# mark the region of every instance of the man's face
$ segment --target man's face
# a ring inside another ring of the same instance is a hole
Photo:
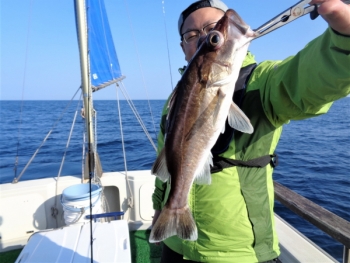
[[[204,7],[206,8],[201,8],[191,13],[186,19],[182,27],[182,34],[191,30],[200,30],[204,27],[211,23],[216,22],[222,18],[224,14],[224,12],[218,9],[210,7]],[[185,61],[189,62],[195,53],[197,48],[197,41],[194,41],[187,43],[183,40],[180,44],[182,48],[185,55]],[[201,36],[205,35],[201,31]]]

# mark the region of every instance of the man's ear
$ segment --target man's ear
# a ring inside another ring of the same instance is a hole
[[[185,56],[185,59],[188,63],[188,60],[186,56],[187,56],[185,51],[183,41],[182,42],[181,40],[180,45]]]

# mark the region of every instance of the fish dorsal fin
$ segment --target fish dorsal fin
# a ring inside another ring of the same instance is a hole
[[[153,165],[151,170],[151,174],[153,174],[157,176],[158,178],[164,182],[168,181],[170,177],[170,175],[168,171],[167,165],[166,163],[165,152],[164,148],[163,148],[157,158]]]
[[[249,133],[249,134],[253,133],[254,129],[250,122],[250,120],[248,118],[238,106],[233,102],[232,101],[230,108],[228,116],[228,122],[231,127],[235,129],[244,133]]]
[[[171,94],[169,99],[168,102],[168,111],[167,118],[169,118],[169,117],[172,113],[172,108],[173,110],[176,101],[178,88],[179,83],[175,88]]]
[[[167,111],[168,109],[168,111],[166,119],[166,124],[165,131],[166,133],[173,128],[174,123],[169,120],[175,119],[171,117],[173,116],[171,115],[176,114],[175,109],[176,108],[175,106],[178,90],[178,84],[173,91],[168,101]]]
[[[203,167],[201,170],[197,171],[195,176],[194,183],[200,185],[209,184],[207,185],[211,184],[211,179],[210,166],[213,166],[213,157],[210,151],[209,154]]]

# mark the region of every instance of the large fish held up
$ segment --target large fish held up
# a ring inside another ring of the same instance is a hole
[[[150,242],[158,242],[174,235],[186,240],[196,240],[198,235],[196,225],[188,205],[188,195],[193,183],[198,184],[211,184],[210,166],[212,162],[211,150],[222,131],[224,133],[226,118],[230,126],[239,131],[252,134],[253,128],[246,116],[232,100],[236,82],[250,42],[256,35],[234,10],[229,9],[213,30],[209,32],[190,62],[169,101],[169,110],[165,134],[165,142],[164,147],[152,167],[152,173],[159,177],[163,182],[170,180],[171,189],[167,201],[151,231]]]

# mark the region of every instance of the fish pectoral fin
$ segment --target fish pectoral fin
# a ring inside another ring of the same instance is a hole
[[[168,181],[170,177],[170,175],[167,167],[164,148],[163,148],[157,158],[153,165],[151,170],[151,174],[155,175],[161,180],[164,182]]]
[[[215,127],[215,124],[218,118],[220,111],[222,103],[225,98],[226,94],[221,90],[223,89],[219,89],[218,96],[217,95],[217,99],[216,101],[212,101],[216,104],[214,111],[213,112],[213,124]],[[225,131],[225,126],[224,129]]]
[[[210,152],[204,165],[202,169],[198,171],[197,172],[195,175],[194,182],[195,184],[202,185],[206,184],[209,185],[211,184],[211,179],[210,166],[213,166],[213,157],[211,153],[212,152]]]
[[[253,133],[254,129],[250,122],[250,120],[248,118],[238,106],[233,102],[232,101],[230,108],[228,118],[228,122],[231,127],[235,129],[244,133],[249,133],[249,134]]]

